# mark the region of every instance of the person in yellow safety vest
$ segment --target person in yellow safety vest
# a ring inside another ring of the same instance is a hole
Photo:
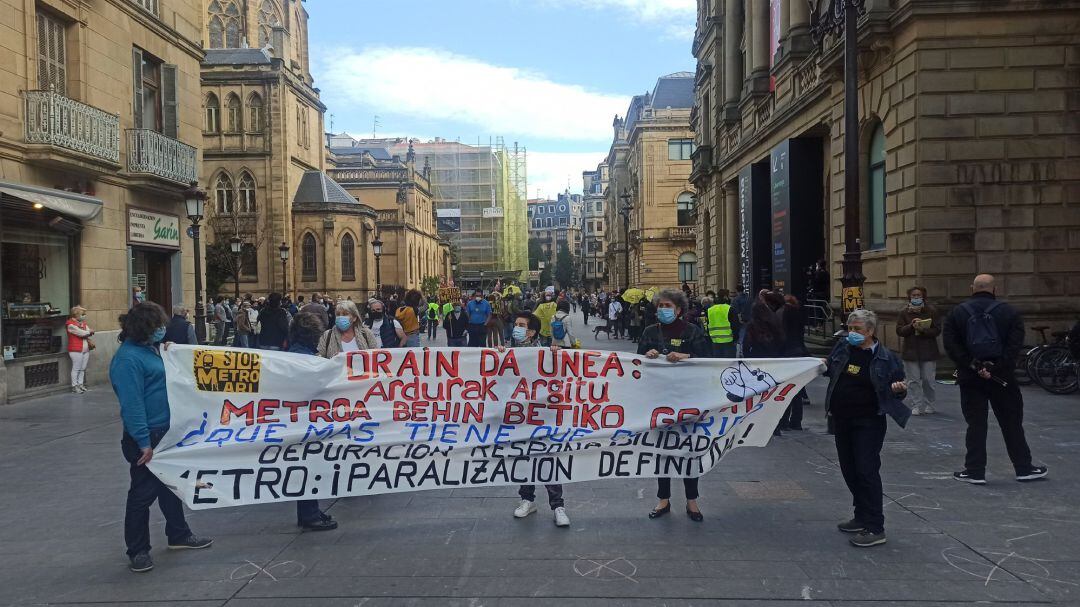
[[[703,303],[706,310],[706,327],[713,346],[713,356],[717,358],[735,358],[736,350],[734,337],[738,322],[737,314],[730,302],[728,290],[720,290],[715,303],[706,299]]]

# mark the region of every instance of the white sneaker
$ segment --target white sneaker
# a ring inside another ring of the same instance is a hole
[[[919,416],[923,415],[923,410],[919,407],[917,406],[912,408],[911,413],[912,416]]]
[[[554,522],[557,527],[566,527],[570,525],[570,520],[566,512],[564,507],[558,507],[554,509]]]
[[[925,415],[935,414],[936,410],[930,405],[925,405],[922,409],[922,414]]]
[[[537,509],[534,502],[522,499],[515,511],[513,515],[517,518],[523,518],[537,511]]]

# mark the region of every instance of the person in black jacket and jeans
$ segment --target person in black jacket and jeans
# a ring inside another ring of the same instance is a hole
[[[974,484],[985,484],[988,408],[992,408],[1000,427],[1018,481],[1036,480],[1047,476],[1047,467],[1033,465],[1030,451],[1023,430],[1023,397],[1014,376],[1015,363],[1023,343],[1024,327],[1020,315],[1013,307],[996,299],[996,288],[993,275],[983,274],[975,277],[971,286],[972,297],[952,310],[943,325],[943,341],[946,352],[957,366],[957,382],[960,388],[961,408],[967,424],[965,469],[954,474],[955,479]],[[996,330],[996,337],[979,328],[981,315],[989,315]],[[998,351],[996,356],[978,355],[973,348]],[[986,343],[988,336],[1000,343]],[[977,329],[981,335],[971,335]]]

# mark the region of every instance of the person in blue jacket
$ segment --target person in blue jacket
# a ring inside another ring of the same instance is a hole
[[[886,414],[903,428],[912,414],[903,401],[907,391],[904,368],[899,357],[876,339],[877,316],[869,310],[857,309],[849,314],[847,321],[848,336],[835,346],[826,362],[829,381],[826,396],[826,411],[833,421],[838,459],[843,478],[853,497],[854,518],[838,525],[839,531],[855,534],[849,541],[856,547],[871,547],[885,543],[882,482],[880,475],[881,461],[880,457],[887,428]]]
[[[150,554],[149,508],[156,500],[165,520],[165,529],[169,549],[202,549],[212,545],[212,539],[193,535],[185,519],[182,502],[146,465],[152,460],[155,448],[170,426],[170,409],[166,389],[165,369],[160,350],[169,319],[161,307],[153,302],[143,302],[136,305],[120,318],[121,330],[117,340],[122,343],[110,363],[109,378],[119,401],[123,426],[121,445],[123,455],[130,465],[130,486],[127,496],[124,530],[130,569],[134,572],[146,572],[154,567]]]
[[[469,347],[486,347],[487,323],[492,315],[492,308],[489,302],[484,299],[482,291],[478,289],[474,293],[473,300],[469,301],[466,307],[466,311],[469,319],[467,329],[469,336]]]

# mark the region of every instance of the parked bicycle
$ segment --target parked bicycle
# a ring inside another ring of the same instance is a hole
[[[1080,344],[1070,343],[1068,338],[1069,333],[1064,331],[1050,333],[1056,340],[1033,348],[1027,353],[1026,369],[1029,379],[1052,394],[1070,394],[1080,389]],[[1034,327],[1042,334],[1045,342],[1045,327]]]

